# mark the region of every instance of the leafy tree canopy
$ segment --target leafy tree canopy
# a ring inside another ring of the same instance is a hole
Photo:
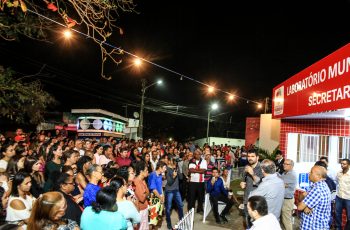
[[[114,56],[123,54],[123,49],[112,47],[107,47],[105,44],[116,30],[119,35],[123,35],[123,30],[117,24],[117,19],[119,15],[119,11],[126,12],[135,12],[135,5],[133,0],[0,0],[0,38],[11,41],[19,39],[19,35],[23,35],[34,39],[43,40],[47,39],[48,31],[54,31],[59,26],[64,26],[69,29],[72,28],[81,32],[85,33],[87,37],[92,39],[100,47],[102,63],[101,70],[101,77],[108,79],[111,78],[104,75],[103,67],[107,58],[118,64],[122,61]]]
[[[19,123],[23,123],[28,121],[32,124],[37,124],[43,120],[43,115],[47,107],[52,104],[56,102],[54,98],[47,92],[43,90],[41,84],[39,80],[30,81],[26,81],[30,76],[26,76],[19,78],[14,77],[15,72],[9,69],[5,69],[0,65],[0,116],[6,117],[10,119],[14,120]]]

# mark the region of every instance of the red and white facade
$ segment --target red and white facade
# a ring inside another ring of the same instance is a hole
[[[307,173],[315,162],[322,156],[328,156],[330,170],[336,171],[340,170],[339,160],[343,158],[350,158],[350,43],[341,48],[305,69],[278,85],[273,90],[273,98],[272,117],[275,119],[281,119],[280,140],[280,149],[286,157],[295,161],[295,169],[300,173]]]

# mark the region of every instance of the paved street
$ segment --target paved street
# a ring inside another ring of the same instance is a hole
[[[203,216],[204,215],[195,213],[194,220],[194,230],[212,230],[227,229],[242,230],[246,230],[243,226],[243,217],[239,215],[239,211],[238,210],[234,205],[231,209],[230,215],[226,216],[229,221],[229,222],[225,224],[219,225],[215,223],[215,219],[212,212],[210,212],[206,219],[206,223],[203,223]],[[238,189],[239,190],[240,190],[239,185],[238,186],[240,180],[236,180],[232,182],[231,183],[231,187],[236,193]],[[174,225],[178,222],[178,218],[177,214],[175,210],[172,211],[172,217],[171,215],[173,225]],[[239,178],[237,169],[233,169],[233,178],[235,179]],[[162,230],[167,230],[165,218],[164,216],[164,221],[162,225]],[[295,218],[295,224],[294,229],[297,229],[298,223],[298,218]],[[187,205],[186,201],[184,205],[185,211],[187,207]]]
[[[244,230],[242,223],[243,220],[238,211],[234,206],[231,210],[231,214],[226,217],[229,221],[229,222],[225,224],[219,225],[215,223],[215,219],[212,212],[210,212],[207,218],[205,223],[203,223],[203,216],[204,215],[195,213],[194,220],[194,230],[212,230],[227,229]],[[172,223],[174,224],[178,222],[178,218],[177,214],[175,210],[173,210],[172,215]],[[167,230],[165,218],[164,216],[164,221],[162,225],[162,230]],[[186,208],[187,204],[185,204]]]

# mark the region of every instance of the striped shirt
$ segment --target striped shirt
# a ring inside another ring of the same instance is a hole
[[[215,167],[213,163],[211,162],[210,161],[207,165],[207,170],[205,171],[204,180],[206,182],[211,179],[212,175],[212,169]]]

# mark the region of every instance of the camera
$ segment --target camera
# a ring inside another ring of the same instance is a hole
[[[126,197],[133,196],[134,195],[134,191],[131,190],[133,189],[128,188],[126,193]]]

